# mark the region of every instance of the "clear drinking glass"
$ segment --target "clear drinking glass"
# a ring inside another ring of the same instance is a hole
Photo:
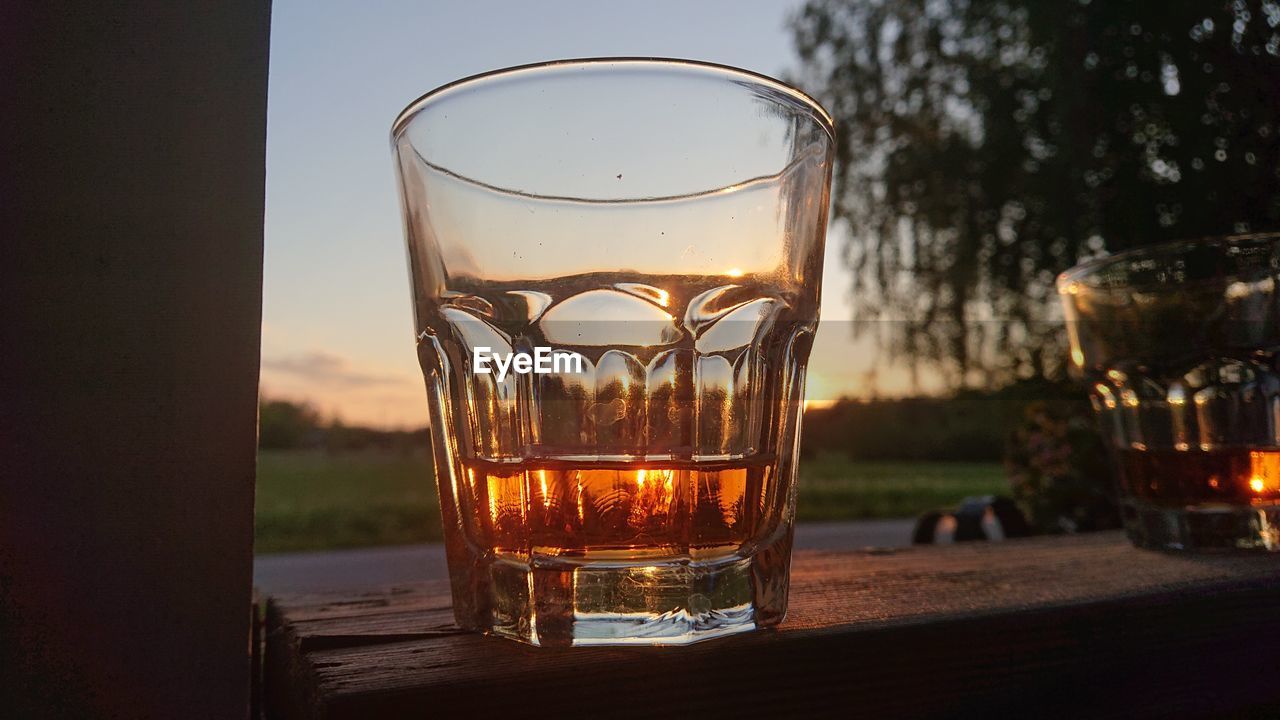
[[[1280,235],[1254,235],[1180,242],[1120,254],[1079,265],[1058,277],[1058,289],[1065,308],[1074,369],[1089,382],[1093,403],[1112,451],[1126,529],[1137,546],[1164,549],[1280,549],[1280,291]]]
[[[392,126],[412,279],[419,354],[427,389],[456,620],[460,625],[540,645],[681,644],[776,624],[785,616],[805,365],[816,326],[833,148],[832,119],[815,101],[782,83],[743,70],[679,60],[596,59],[556,62],[499,71],[445,85],[408,106]]]

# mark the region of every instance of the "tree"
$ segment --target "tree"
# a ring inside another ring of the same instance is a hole
[[[854,298],[860,319],[896,319],[882,339],[891,355],[935,367],[955,386],[1059,374],[1064,363],[1053,278],[1081,258],[1176,238],[1280,228],[1280,6],[1270,0],[1223,2],[1093,0],[1018,3],[1007,0],[811,0],[791,22],[802,68],[796,80],[833,112],[839,139],[832,213],[849,231],[846,260],[855,273]]]
[[[304,403],[297,403],[281,400],[261,400],[259,410],[259,447],[263,449],[293,449],[303,447],[308,443],[314,441],[314,437],[320,425],[319,415],[313,407]]]

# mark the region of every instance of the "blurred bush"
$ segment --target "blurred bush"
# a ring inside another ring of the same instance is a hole
[[[946,397],[869,400],[841,400],[831,407],[806,410],[801,455],[809,460],[836,452],[856,461],[979,462],[1003,461],[1011,492],[1037,532],[1050,533],[1107,529],[1119,526],[1107,453],[1084,391],[1070,382],[1027,380],[993,391],[966,390]]]
[[[339,418],[324,422],[315,408],[308,403],[283,400],[263,400],[259,404],[259,448],[268,450],[323,449],[331,453],[350,451],[377,450],[404,453],[429,451],[431,447],[429,432],[425,428],[409,430],[390,430],[347,425]]]
[[[1037,531],[1049,533],[1087,531],[1118,528],[1120,524],[1118,509],[1113,497],[1112,478],[1103,441],[1096,429],[1092,409],[1085,403],[1035,401],[1025,408],[1022,421],[1010,434],[1006,465],[1013,495]]]
[[[802,453],[811,457],[820,452],[837,452],[856,460],[983,461],[1001,461],[1005,455],[1010,429],[1021,422],[1025,408],[1035,401],[1063,407],[1085,402],[1082,390],[1070,383],[1039,379],[1017,382],[997,390],[963,390],[947,396],[864,400],[841,400],[827,408],[810,408],[805,414]]]

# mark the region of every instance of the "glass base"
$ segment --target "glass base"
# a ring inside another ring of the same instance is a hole
[[[1174,508],[1127,500],[1122,503],[1127,534],[1136,547],[1163,550],[1229,551],[1280,551],[1280,505],[1247,506],[1223,504],[1206,504]]]
[[[792,531],[786,529],[771,545],[756,549],[749,555],[737,553],[711,560],[680,559],[647,564],[574,561],[554,558],[477,557],[464,578],[454,578],[455,614],[461,626],[539,646],[684,645],[778,624],[785,616]]]

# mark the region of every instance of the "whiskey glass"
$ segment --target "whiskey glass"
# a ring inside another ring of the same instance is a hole
[[[460,626],[539,645],[683,644],[777,624],[785,616],[805,368],[817,319],[834,144],[831,118],[814,100],[781,82],[743,70],[692,61],[624,58],[558,61],[491,72],[440,87],[405,108],[392,130],[410,269],[419,358],[425,379],[455,616]],[[540,362],[555,354],[578,363]]]
[[[1135,546],[1172,550],[1280,550],[1280,291],[1280,235],[1259,234],[1178,242],[1122,253],[1082,264],[1060,275],[1056,284],[1065,309],[1073,370],[1085,380],[1112,457],[1126,530]]]

